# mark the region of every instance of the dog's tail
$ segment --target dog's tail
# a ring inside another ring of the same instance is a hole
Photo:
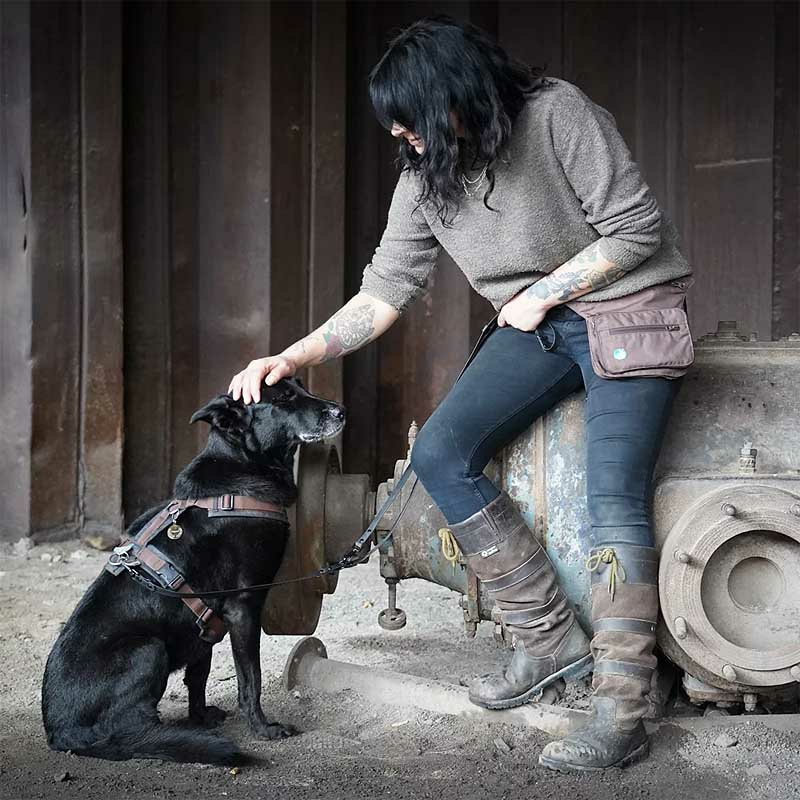
[[[156,724],[136,731],[116,732],[103,739],[71,750],[74,754],[114,760],[125,760],[133,758],[152,758],[178,762],[202,763],[226,766],[237,766],[255,762],[254,758],[242,752],[233,741],[209,732]]]

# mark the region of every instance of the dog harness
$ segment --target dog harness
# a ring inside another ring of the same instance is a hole
[[[207,509],[209,517],[252,517],[276,520],[288,524],[288,519],[285,509],[279,505],[245,496],[227,494],[218,497],[204,498],[173,499],[132,538],[128,538],[112,552],[104,569],[116,576],[126,571],[135,578],[142,580],[139,569],[164,588],[183,594],[191,595],[196,593],[176,568],[151,542],[166,527],[168,538],[177,539],[183,535],[183,529],[178,523],[179,516],[191,506]],[[221,618],[198,597],[186,597],[181,600],[194,614],[200,630],[200,638],[212,644],[222,641],[228,630]]]

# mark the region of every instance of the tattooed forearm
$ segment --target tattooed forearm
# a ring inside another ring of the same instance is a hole
[[[525,292],[531,297],[535,297],[555,305],[579,297],[589,292],[606,287],[626,274],[624,270],[603,256],[598,243],[595,243],[529,287]]]
[[[382,331],[376,329],[375,320],[376,308],[371,301],[354,303],[351,301],[337,312],[323,325],[285,350],[283,354],[307,366],[318,365],[358,349]]]
[[[322,337],[325,343],[325,351],[326,359],[334,358],[357,349],[369,340],[374,333],[374,323],[375,309],[372,304],[367,303],[350,308],[343,308],[332,317],[322,331]]]

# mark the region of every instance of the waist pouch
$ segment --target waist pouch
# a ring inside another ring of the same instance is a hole
[[[683,376],[694,361],[694,349],[686,311],[686,292],[695,281],[691,275],[649,287],[620,298],[596,302],[568,301],[567,305],[586,319],[589,347],[593,369],[598,376],[605,378],[644,377],[661,377],[673,379]]]

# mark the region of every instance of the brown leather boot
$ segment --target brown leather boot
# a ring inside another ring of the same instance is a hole
[[[642,721],[649,708],[648,694],[652,674],[658,662],[654,654],[658,608],[658,551],[654,548],[620,544],[611,544],[592,549],[587,565],[592,574],[592,614],[594,635],[590,646],[595,660],[590,718],[582,727],[560,740],[548,743],[539,758],[539,764],[562,772],[597,771],[611,767],[623,767],[646,756],[650,746]]]
[[[588,638],[580,626],[558,582],[556,572],[546,551],[527,526],[519,511],[507,495],[502,494],[465,521],[449,526],[469,566],[491,594],[501,611],[501,623],[512,636],[514,651],[510,664],[504,671],[479,677],[470,685],[469,700],[488,709],[504,709],[520,705],[540,695],[545,687],[559,679],[575,679],[590,672],[592,664]]]

